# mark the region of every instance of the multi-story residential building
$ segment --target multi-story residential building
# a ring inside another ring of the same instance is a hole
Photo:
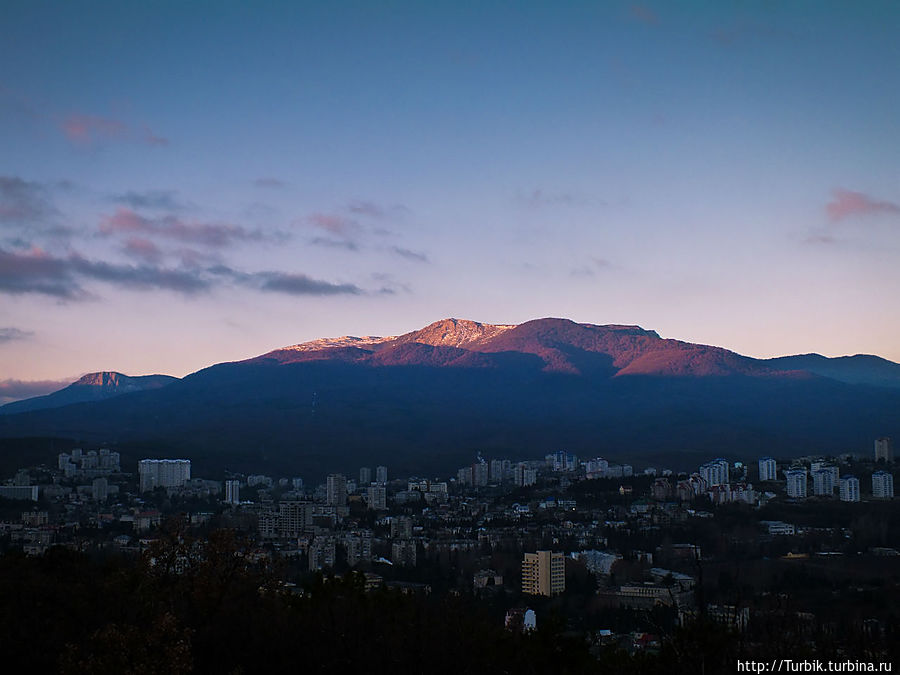
[[[184,486],[191,477],[191,461],[184,459],[145,459],[139,461],[138,467],[140,491],[144,492],[151,491],[157,487],[172,488]]]
[[[601,478],[606,476],[609,463],[606,459],[600,458],[598,457],[585,462],[585,469],[586,477],[590,479]]]
[[[759,467],[759,481],[772,481],[776,480],[777,470],[777,464],[774,458],[769,457],[759,459],[758,463]]]
[[[279,503],[278,524],[278,532],[280,537],[297,537],[312,528],[314,509],[314,504],[310,502],[300,501],[283,501]]]
[[[412,519],[405,516],[398,516],[391,519],[391,537],[393,538],[408,539],[412,537]]]
[[[225,480],[225,503],[235,505],[240,504],[240,481],[236,480]]]
[[[893,474],[883,471],[875,471],[872,475],[872,494],[874,498],[883,499],[889,499],[894,497],[894,489]]]
[[[458,470],[457,475],[457,481],[459,485],[466,486],[471,486],[473,483],[473,471],[471,466],[467,466],[462,468]]]
[[[344,506],[347,502],[347,484],[346,477],[342,474],[328,474],[326,481],[326,503],[330,506]]]
[[[387,510],[386,495],[386,488],[382,485],[370,485],[367,489],[367,494],[368,508],[374,510]]]
[[[109,492],[109,486],[107,478],[103,477],[93,479],[92,484],[92,500],[98,502],[104,502],[107,500]]]
[[[892,439],[888,437],[882,437],[874,441],[875,461],[883,460],[886,462],[893,462],[894,458]]]
[[[0,497],[7,499],[31,500],[35,503],[38,499],[38,485],[0,485]]]
[[[376,466],[376,482],[383,484],[386,484],[388,481],[388,470],[386,466]]]
[[[347,562],[350,566],[354,566],[360,562],[372,560],[372,530],[363,530],[350,533],[343,537],[342,542],[347,554]]]
[[[514,470],[514,482],[518,487],[535,485],[536,481],[537,473],[535,469],[531,469],[524,463],[518,463]]]
[[[813,494],[817,496],[833,496],[835,485],[835,472],[828,466],[823,468],[818,468],[812,471],[813,487]]]
[[[726,460],[719,458],[701,465],[700,470],[700,475],[707,483],[708,487],[726,484],[729,482],[729,466]]]
[[[490,461],[490,467],[489,478],[491,483],[501,483],[504,479],[504,470],[503,461],[495,459]]]
[[[787,495],[792,498],[799,499],[805,499],[807,496],[807,471],[805,467],[802,468],[793,468],[785,471],[786,487]]]
[[[840,500],[846,502],[860,502],[860,487],[858,478],[851,475],[846,475],[840,479]]]
[[[372,473],[370,467],[361,467],[359,473],[359,486],[368,486],[372,481]]]
[[[476,487],[487,487],[489,480],[489,466],[485,461],[475,463],[472,467],[473,485]]]
[[[522,565],[522,587],[523,593],[534,595],[555,596],[565,591],[565,562],[563,553],[544,550],[533,553],[525,553]]]
[[[309,570],[314,571],[326,568],[333,568],[336,560],[336,543],[334,537],[328,536],[316,536],[309,547]]]
[[[417,563],[417,551],[416,542],[411,539],[404,539],[393,542],[392,547],[392,561],[395,565],[415,567]]]

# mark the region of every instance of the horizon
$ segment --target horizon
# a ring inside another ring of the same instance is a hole
[[[755,358],[814,353],[830,357],[867,353],[900,363],[900,313],[889,311],[900,295],[900,186],[895,148],[900,144],[900,88],[892,74],[900,56],[900,7],[887,2],[858,7],[806,1],[782,7],[615,2],[599,6],[484,3],[471,6],[351,3],[335,8],[300,2],[216,8],[51,2],[5,7],[0,57],[18,66],[0,78],[0,291],[0,401],[27,398],[90,372],[185,375],[205,367],[320,338],[348,335],[394,335],[416,330],[443,316],[517,324],[545,315],[599,325],[637,325],[673,339],[725,348]]]

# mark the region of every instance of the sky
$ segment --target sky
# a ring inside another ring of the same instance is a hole
[[[814,351],[829,356],[870,352],[900,362],[900,5],[894,2],[440,2],[50,2],[11,0],[0,5],[0,221],[0,397],[7,400],[44,393],[89,371],[183,375],[218,362],[241,359],[321,336],[401,334],[449,316],[493,323],[517,323],[549,315],[598,324],[635,324],[672,338],[722,346],[756,358]]]

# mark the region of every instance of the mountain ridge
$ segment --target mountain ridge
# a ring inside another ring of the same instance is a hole
[[[77,403],[102,400],[130,393],[163,387],[179,379],[172,376],[158,374],[138,376],[128,376],[116,371],[98,371],[83,375],[79,379],[63,388],[46,395],[16,401],[0,406],[0,415],[20,413],[43,409],[61,407]]]
[[[399,336],[325,339],[274,350],[250,359],[212,365],[159,388],[121,393],[113,397],[0,416],[0,438],[52,437],[138,448],[152,456],[186,455],[211,471],[280,471],[313,476],[386,461],[411,474],[431,475],[471,461],[477,451],[494,456],[536,458],[561,447],[580,454],[639,459],[642,455],[669,456],[674,467],[687,455],[838,453],[870,446],[873,438],[900,435],[900,386],[870,385],[898,365],[878,358],[808,359],[818,369],[829,368],[830,377],[798,368],[798,360],[758,360],[721,348],[665,338],[638,326],[598,326],[561,319],[540,319],[516,325],[443,320]],[[121,378],[99,375],[89,380],[122,384]],[[66,390],[105,390],[101,387],[70,385]]]

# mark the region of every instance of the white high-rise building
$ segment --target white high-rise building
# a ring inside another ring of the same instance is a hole
[[[388,470],[386,466],[376,466],[376,482],[383,484],[388,483]]]
[[[151,491],[157,487],[171,488],[184,486],[191,477],[191,460],[179,459],[145,459],[139,461],[138,467],[140,491],[144,492]]]
[[[609,466],[608,460],[598,457],[585,462],[585,469],[586,475],[589,479],[605,477]]]
[[[813,487],[813,494],[817,496],[833,496],[835,485],[835,473],[830,468],[826,467],[812,471]]]
[[[374,510],[387,510],[386,499],[386,488],[382,485],[372,485],[367,488],[368,508]]]
[[[326,503],[331,506],[345,506],[347,502],[347,482],[345,476],[341,474],[328,474],[326,481]]]
[[[805,499],[807,496],[807,472],[806,468],[794,468],[785,471],[786,485],[786,492],[789,497],[797,499]]]
[[[716,485],[728,484],[729,480],[728,462],[723,459],[716,459],[704,464],[700,466],[700,475],[706,482],[708,487],[712,487]]]
[[[240,504],[240,482],[237,480],[227,480],[225,483],[225,503],[235,505]]]
[[[92,485],[92,500],[99,502],[105,502],[107,499],[109,491],[108,480],[104,477],[100,477],[93,480]]]
[[[504,469],[502,460],[495,459],[490,461],[490,469],[489,478],[492,483],[501,483],[504,479]]]
[[[472,466],[473,484],[477,487],[484,487],[488,485],[489,475],[489,465],[484,462],[477,462]]]
[[[776,480],[777,468],[777,463],[773,458],[768,457],[759,459],[759,481],[772,481]]]
[[[875,459],[876,462],[883,459],[886,462],[893,462],[893,448],[892,439],[888,437],[882,437],[874,441]]]
[[[534,485],[536,483],[537,471],[528,467],[525,463],[518,463],[514,469],[514,483],[518,486],[522,486],[522,487]]]
[[[368,486],[372,481],[372,473],[370,467],[361,467],[359,473],[359,482],[360,486]]]
[[[840,494],[840,500],[846,502],[860,502],[860,487],[858,478],[852,475],[848,475],[841,478],[839,482],[840,486],[839,490]]]
[[[877,471],[872,474],[872,494],[874,498],[883,499],[890,499],[894,497],[894,493],[893,474],[883,471]]]

